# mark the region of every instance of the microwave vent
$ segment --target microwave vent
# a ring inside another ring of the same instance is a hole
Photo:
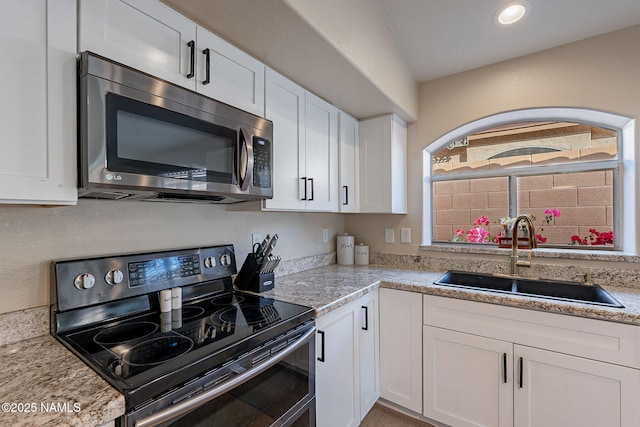
[[[90,192],[81,195],[80,197],[85,198],[103,199],[108,200],[118,200],[127,198],[132,195],[128,193],[114,192]]]

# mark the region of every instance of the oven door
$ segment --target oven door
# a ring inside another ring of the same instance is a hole
[[[129,416],[127,425],[139,427],[160,426],[183,427],[205,426],[212,427],[245,427],[249,425],[256,427],[278,426],[289,427],[315,427],[315,327],[311,326],[293,343],[264,362],[243,372],[243,367],[231,365],[231,371],[239,374],[230,376],[228,380],[212,388],[179,401],[149,416],[136,420],[135,413]],[[264,354],[264,348],[258,352]]]

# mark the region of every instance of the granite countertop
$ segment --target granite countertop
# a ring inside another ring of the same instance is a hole
[[[365,294],[379,287],[397,289],[428,294],[511,306],[596,319],[640,325],[640,289],[603,286],[610,294],[626,307],[616,308],[568,302],[518,295],[511,295],[434,285],[434,281],[445,272],[402,269],[396,269],[383,266],[343,266],[334,264],[328,266],[276,278],[274,289],[261,295],[314,308],[316,315],[320,316]]]
[[[10,343],[15,337],[0,335],[0,362],[0,404],[11,404],[0,412],[0,425],[25,426],[75,426],[102,425],[122,415],[125,409],[123,396],[80,360],[52,337],[42,332],[42,321],[31,322],[26,317],[37,319],[45,318],[48,307],[2,315],[7,333],[15,335],[15,331],[25,329],[16,327],[16,322],[23,326],[30,323],[43,334],[29,338],[28,330],[23,332],[24,340]],[[534,298],[439,286],[432,283],[444,272],[389,268],[384,266],[342,266],[333,264],[299,273],[278,277],[274,289],[260,295],[312,307],[317,316],[321,316],[380,287],[470,300],[640,325],[640,289],[604,286],[625,308],[620,309]]]
[[[124,397],[113,388],[90,368],[51,336],[45,335],[5,345],[0,347],[0,401],[2,408],[0,415],[0,426],[79,426],[100,426],[121,416],[125,411]]]

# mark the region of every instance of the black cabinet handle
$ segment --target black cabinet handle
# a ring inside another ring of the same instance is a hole
[[[208,85],[210,82],[210,49],[208,48],[203,50],[203,54],[205,55],[206,78],[205,79],[202,83],[204,85]]]
[[[316,358],[318,359],[317,360],[321,362],[325,362],[325,331],[322,331],[318,330],[317,333],[321,335],[321,356]]]
[[[187,78],[193,78],[195,75],[195,42],[196,41],[192,40],[187,43],[187,45],[190,49],[190,70],[189,74],[186,75]]]
[[[523,388],[523,359],[521,356],[519,359],[519,388]]]
[[[368,307],[366,306],[362,306],[362,307],[365,311],[365,326],[360,329],[367,331],[368,331]]]
[[[312,201],[314,200],[314,179],[312,178],[308,178],[308,179],[311,183],[311,197],[307,200]]]
[[[345,191],[345,202],[344,200],[343,205],[347,205],[349,204],[348,199],[348,186],[344,185],[343,188]]]
[[[306,177],[302,177],[301,180],[304,180],[304,198],[303,196],[302,200],[307,200],[307,179]]]
[[[507,384],[507,353],[503,353],[503,383]]]

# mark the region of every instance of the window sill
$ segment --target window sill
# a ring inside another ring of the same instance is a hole
[[[640,263],[640,256],[624,253],[619,251],[593,250],[538,248],[532,251],[533,258],[545,258],[568,259],[596,261],[634,263]],[[510,255],[511,248],[499,248],[495,246],[444,244],[421,245],[419,250],[427,252],[453,253],[482,255]]]

